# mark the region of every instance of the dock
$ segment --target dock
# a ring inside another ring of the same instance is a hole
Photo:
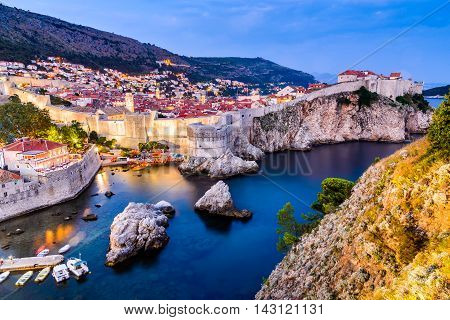
[[[31,270],[42,269],[46,267],[52,267],[63,262],[65,257],[62,255],[50,255],[43,257],[33,257],[19,258],[7,259],[1,260],[0,265],[0,273],[7,271],[20,271]]]

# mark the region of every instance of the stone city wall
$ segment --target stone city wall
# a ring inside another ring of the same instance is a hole
[[[56,170],[39,177],[40,180],[26,183],[27,187],[19,192],[0,199],[0,221],[6,220],[23,214],[70,200],[76,197],[90,185],[101,165],[101,161],[93,145],[86,153],[82,160],[71,164],[65,169]]]

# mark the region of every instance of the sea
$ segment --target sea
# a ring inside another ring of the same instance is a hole
[[[11,243],[8,250],[0,250],[0,258],[33,256],[39,247],[46,246],[52,255],[67,243],[73,247],[64,257],[80,257],[88,262],[91,273],[85,279],[78,281],[72,278],[64,283],[58,285],[50,275],[41,285],[30,281],[23,288],[17,288],[14,284],[22,273],[13,273],[0,287],[0,298],[7,299],[252,299],[260,288],[263,281],[283,258],[283,254],[276,250],[277,234],[276,214],[285,203],[291,202],[299,219],[301,214],[312,211],[309,207],[320,190],[321,181],[328,177],[340,177],[355,181],[369,167],[376,157],[386,157],[400,148],[405,144],[365,142],[349,142],[340,144],[319,146],[308,152],[293,151],[268,154],[260,163],[261,171],[256,174],[235,177],[224,180],[229,185],[235,206],[239,209],[250,209],[254,216],[247,222],[224,217],[211,217],[197,213],[193,208],[195,203],[216,181],[203,176],[182,177],[176,166],[153,167],[140,171],[124,171],[120,168],[101,169],[91,186],[74,200],[31,214],[0,223],[0,244]],[[177,210],[167,230],[170,240],[167,246],[158,252],[138,256],[115,268],[104,266],[105,258],[109,245],[110,226],[115,216],[124,210],[129,202],[146,202],[155,203],[161,200],[169,201]],[[86,222],[80,218],[85,213],[94,213],[98,215],[98,221]],[[7,233],[18,228],[25,230],[23,234],[7,237]],[[104,193],[110,190],[116,194],[108,199]]]

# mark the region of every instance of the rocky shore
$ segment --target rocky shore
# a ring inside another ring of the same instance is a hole
[[[346,92],[318,98],[311,101],[302,101],[293,106],[287,107],[283,110],[271,113],[259,118],[255,118],[251,132],[250,142],[257,147],[266,152],[272,152],[282,150],[309,150],[313,145],[335,143],[360,140],[371,141],[402,142],[409,138],[409,133],[424,133],[428,127],[432,116],[431,111],[423,112],[414,106],[403,105],[388,98],[380,95],[368,105],[359,105],[357,93]]]
[[[214,185],[197,201],[195,205],[195,209],[201,212],[206,213],[212,215],[218,215],[232,217],[242,219],[247,219],[251,217],[252,213],[248,210],[238,210],[234,207],[233,202],[229,188],[223,181],[219,181]]]
[[[256,173],[259,169],[258,164],[254,161],[248,161],[236,156],[228,149],[225,153],[216,159],[212,158],[196,157],[191,157],[186,161],[184,162],[178,167],[181,173],[185,175],[200,175],[202,174],[210,176],[212,178],[223,178],[248,173]]]
[[[146,203],[129,203],[122,213],[118,214],[115,218],[110,228],[110,247],[106,257],[106,266],[113,266],[128,259],[129,258],[138,254],[143,251],[149,251],[161,249],[168,243],[169,238],[166,232],[168,225],[168,219],[164,212],[173,212],[173,208],[170,203],[162,201],[155,205]]]

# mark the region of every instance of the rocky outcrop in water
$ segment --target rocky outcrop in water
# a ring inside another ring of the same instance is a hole
[[[409,133],[423,132],[428,128],[431,117],[431,111],[423,112],[412,106],[406,106],[379,95],[376,101],[371,101],[370,106],[364,105],[360,106],[358,102],[358,95],[354,93],[341,93],[317,98],[311,101],[303,101],[277,112],[270,113],[262,117],[254,119],[250,142],[257,147],[266,152],[291,149],[298,150],[309,150],[313,145],[333,143],[356,140],[400,142],[408,139]]]
[[[448,210],[450,175],[450,165],[447,160],[432,155],[427,158],[428,142],[422,139],[402,149],[393,155],[376,163],[365,172],[353,189],[350,198],[345,201],[336,212],[325,215],[319,226],[310,233],[303,236],[276,267],[257,294],[256,299],[450,299],[448,271],[450,266],[450,221],[448,217]]]
[[[214,185],[197,201],[195,205],[195,209],[213,215],[219,215],[232,217],[237,218],[250,218],[252,214],[247,210],[242,210],[240,211],[234,208],[233,202],[229,188],[223,181],[219,181]]]
[[[212,158],[196,157],[191,157],[186,161],[184,162],[178,167],[181,173],[187,175],[193,175],[204,174],[214,178],[224,178],[246,173],[253,173],[258,172],[259,168],[255,161],[247,161],[235,156],[229,149],[225,153],[216,159]]]
[[[116,216],[110,228],[111,232],[110,237],[110,248],[106,256],[106,266],[113,266],[143,251],[157,250],[163,248],[168,242],[169,238],[166,232],[168,225],[168,218],[164,215],[162,211],[152,204],[144,203],[136,203],[130,202],[124,211]]]

